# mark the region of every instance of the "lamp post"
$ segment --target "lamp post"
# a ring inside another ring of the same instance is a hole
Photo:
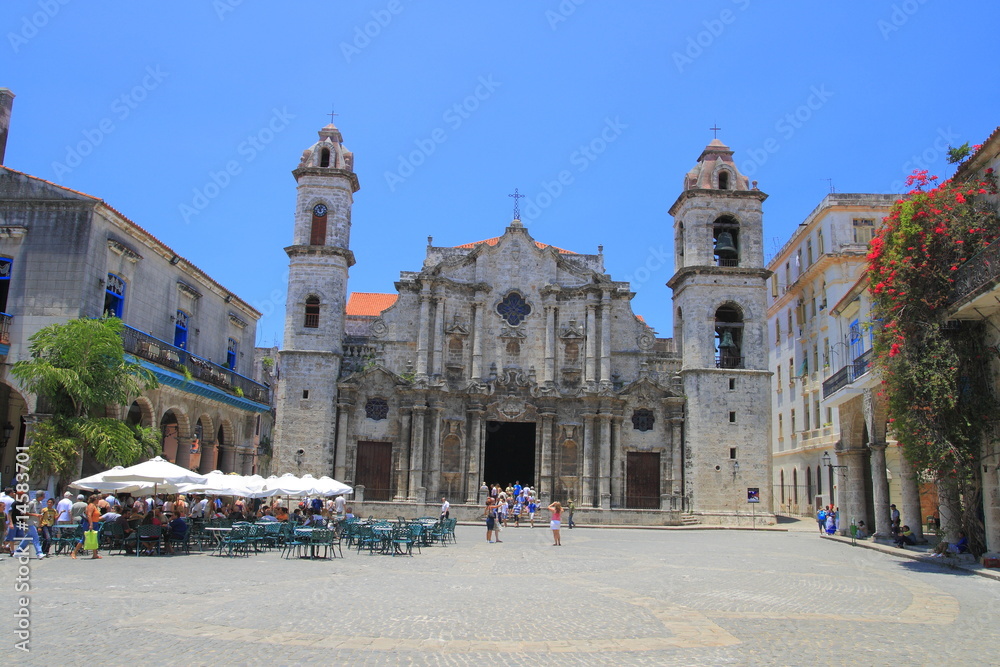
[[[3,427],[2,436],[0,439],[0,450],[6,447],[14,431],[14,427],[9,420],[8,420]]]

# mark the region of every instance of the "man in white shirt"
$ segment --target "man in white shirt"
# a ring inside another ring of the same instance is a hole
[[[5,513],[9,514],[11,506],[14,504],[15,500],[13,496],[14,492],[13,488],[6,488],[0,495],[0,502],[4,503],[5,509],[4,507]]]
[[[442,503],[441,508],[440,519],[449,519],[450,503],[445,499],[447,498],[442,497]]]
[[[337,520],[345,518],[345,507],[346,503],[343,495],[340,495],[335,498],[334,504],[336,516]]]
[[[57,523],[71,523],[72,498],[72,494],[69,492],[65,492],[63,498],[58,503],[56,507],[57,513]]]

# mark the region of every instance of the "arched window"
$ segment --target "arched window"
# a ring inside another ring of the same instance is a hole
[[[320,156],[320,167],[330,167],[330,150],[327,148],[322,148]]]
[[[305,314],[304,327],[309,328],[318,328],[320,315],[320,299],[314,295],[310,295],[305,302]]]
[[[813,492],[813,488],[812,475],[811,467],[806,467],[806,491],[807,501],[811,504],[814,496]]]
[[[739,258],[740,226],[737,220],[731,216],[726,215],[718,218],[713,224],[714,254],[717,266],[730,267],[739,266]]]
[[[823,486],[821,472],[821,467],[817,465],[816,472],[817,495],[823,495]]]
[[[125,283],[122,278],[112,273],[108,273],[107,278],[104,311],[105,316],[121,318],[123,313]]]
[[[785,503],[785,486],[784,471],[780,469],[779,474],[780,496],[780,503],[783,504]]]
[[[186,349],[188,334],[188,314],[181,310],[176,310],[175,325],[174,346],[182,349]]]
[[[792,500],[794,504],[798,504],[799,500],[798,493],[797,467],[792,470]]]
[[[310,245],[326,245],[327,221],[328,210],[326,205],[322,204],[317,204],[312,211],[312,215],[310,235]]]
[[[719,182],[719,189],[724,190],[729,189],[729,172],[724,170],[719,172],[718,180]]]
[[[742,342],[743,318],[738,308],[733,305],[723,305],[716,311],[715,320],[715,326],[716,368],[743,368]]]

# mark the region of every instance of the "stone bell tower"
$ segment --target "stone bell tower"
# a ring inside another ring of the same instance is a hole
[[[353,154],[344,147],[340,131],[332,123],[319,130],[319,140],[303,152],[299,165],[292,173],[298,183],[292,245],[284,249],[290,258],[283,348],[279,355],[280,377],[274,449],[275,472],[311,473],[315,476],[333,475],[337,392],[337,383],[341,365],[348,272],[355,260],[350,248],[351,207],[360,183],[353,169]]]
[[[682,356],[681,376],[687,401],[684,441],[684,495],[687,510],[699,514],[707,514],[724,523],[736,522],[736,514],[771,515],[770,380],[767,345],[766,281],[770,274],[763,266],[762,202],[768,197],[739,172],[732,158],[733,151],[716,138],[700,154],[696,166],[686,174],[682,191],[668,212],[674,217],[675,273],[667,284],[673,291],[674,338]],[[750,508],[747,489],[759,489],[759,503]]]

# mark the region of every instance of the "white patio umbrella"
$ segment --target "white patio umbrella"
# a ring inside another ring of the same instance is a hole
[[[153,493],[174,493],[178,491],[177,486],[186,483],[204,483],[208,480],[204,475],[198,474],[169,462],[158,456],[147,461],[119,470],[112,469],[103,473],[104,480],[111,482],[127,482],[137,484],[148,483],[154,485]]]
[[[212,495],[249,497],[252,491],[247,485],[244,478],[239,475],[229,475],[218,470],[209,472],[205,475],[206,483],[183,484],[179,485],[180,493],[203,493]]]
[[[300,497],[312,495],[319,495],[315,488],[317,481],[310,475],[306,475],[301,478],[291,473],[287,473],[280,477],[270,477],[266,480],[262,489],[254,497],[288,496]]]
[[[81,490],[92,490],[104,492],[129,493],[140,496],[142,491],[148,488],[151,493],[155,485],[147,482],[138,483],[119,481],[109,481],[105,479],[104,475],[109,472],[117,472],[125,469],[121,466],[116,466],[110,470],[83,478],[71,483],[68,487]],[[173,492],[168,490],[168,493]]]
[[[353,488],[327,476],[323,476],[316,481],[319,495],[326,496],[335,496],[353,493]]]

